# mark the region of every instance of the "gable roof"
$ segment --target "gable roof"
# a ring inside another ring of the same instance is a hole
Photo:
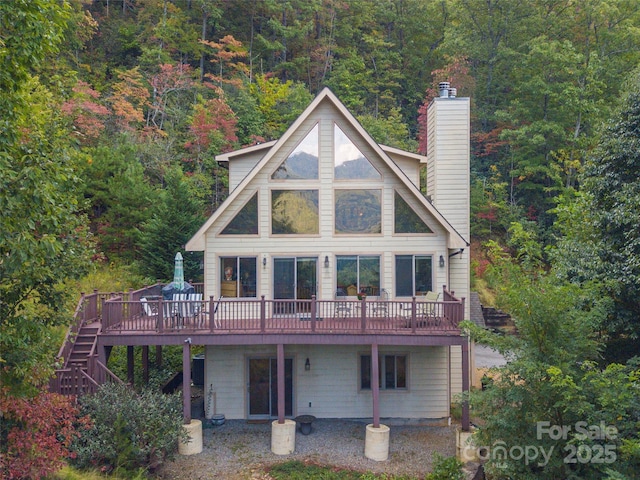
[[[245,148],[224,154],[216,157],[217,161],[227,161],[235,156],[258,151],[262,149],[267,150],[265,154],[255,166],[229,195],[229,196],[184,246],[187,251],[201,251],[205,249],[205,234],[216,220],[270,160],[280,148],[323,101],[330,101],[350,124],[387,165],[403,182],[419,201],[449,234],[448,248],[467,248],[469,244],[422,193],[419,189],[388,155],[387,151],[421,160],[422,156],[390,147],[383,147],[375,142],[355,118],[329,88],[324,88],[278,140]]]

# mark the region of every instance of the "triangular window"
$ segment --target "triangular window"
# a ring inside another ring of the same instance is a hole
[[[334,178],[343,180],[358,179],[381,179],[381,175],[364,155],[337,125],[334,125]]]
[[[272,179],[318,179],[318,174],[319,140],[317,123],[313,128],[272,175]]]
[[[429,227],[407,203],[398,192],[395,192],[395,207],[394,205],[395,218],[394,229],[395,233],[434,233]]]
[[[224,235],[243,235],[258,234],[258,197],[256,192],[253,197],[249,200],[221,232]]]

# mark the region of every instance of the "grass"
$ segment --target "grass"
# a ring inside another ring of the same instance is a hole
[[[386,474],[379,475],[368,472],[365,473],[356,471],[329,466],[325,466],[313,463],[293,460],[271,466],[268,470],[268,474],[275,480],[310,480],[314,479],[331,480],[401,480],[409,480],[414,477],[400,476],[394,476]]]
[[[70,466],[66,466],[54,475],[53,480],[142,480],[148,478],[144,472],[140,472],[133,476],[129,475],[125,477],[116,474],[106,475],[97,470],[78,470]]]

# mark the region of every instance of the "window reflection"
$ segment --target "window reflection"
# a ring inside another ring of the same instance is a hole
[[[318,179],[318,160],[319,154],[318,125],[316,124],[313,128],[272,175],[272,179]]]
[[[335,190],[335,229],[336,233],[344,233],[377,234],[381,233],[381,190]]]
[[[225,235],[244,234],[258,234],[258,214],[257,209],[258,205],[257,192],[242,208],[222,231],[221,234]]]
[[[334,125],[334,163],[335,161],[334,176],[335,179],[381,179],[380,173],[373,167],[369,161],[337,125]]]
[[[336,256],[337,282],[336,291],[343,295],[347,295],[352,296],[361,293],[368,295],[378,296],[380,293],[380,256],[350,255],[348,256]]]
[[[272,190],[272,234],[319,234],[318,190]]]
[[[396,296],[418,296],[426,294],[429,291],[433,291],[432,282],[433,273],[432,272],[432,256],[428,255],[398,255],[395,260],[396,292]]]
[[[394,213],[395,211],[394,224],[394,229],[395,233],[434,233],[407,203],[398,192],[395,192]]]

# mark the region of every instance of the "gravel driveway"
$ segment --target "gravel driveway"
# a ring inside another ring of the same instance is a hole
[[[318,419],[313,424],[313,430],[309,436],[296,432],[295,452],[291,455],[281,456],[273,454],[270,449],[271,423],[255,424],[242,420],[228,420],[221,426],[204,428],[204,451],[198,455],[184,456],[178,455],[175,460],[164,465],[157,474],[157,478],[166,479],[269,479],[264,473],[266,466],[294,459],[364,471],[405,475],[421,478],[430,471],[433,452],[438,452],[446,457],[455,455],[455,425],[442,427],[437,426],[395,425],[390,421],[385,423],[391,427],[389,459],[383,463],[364,458],[364,444],[366,421]]]

